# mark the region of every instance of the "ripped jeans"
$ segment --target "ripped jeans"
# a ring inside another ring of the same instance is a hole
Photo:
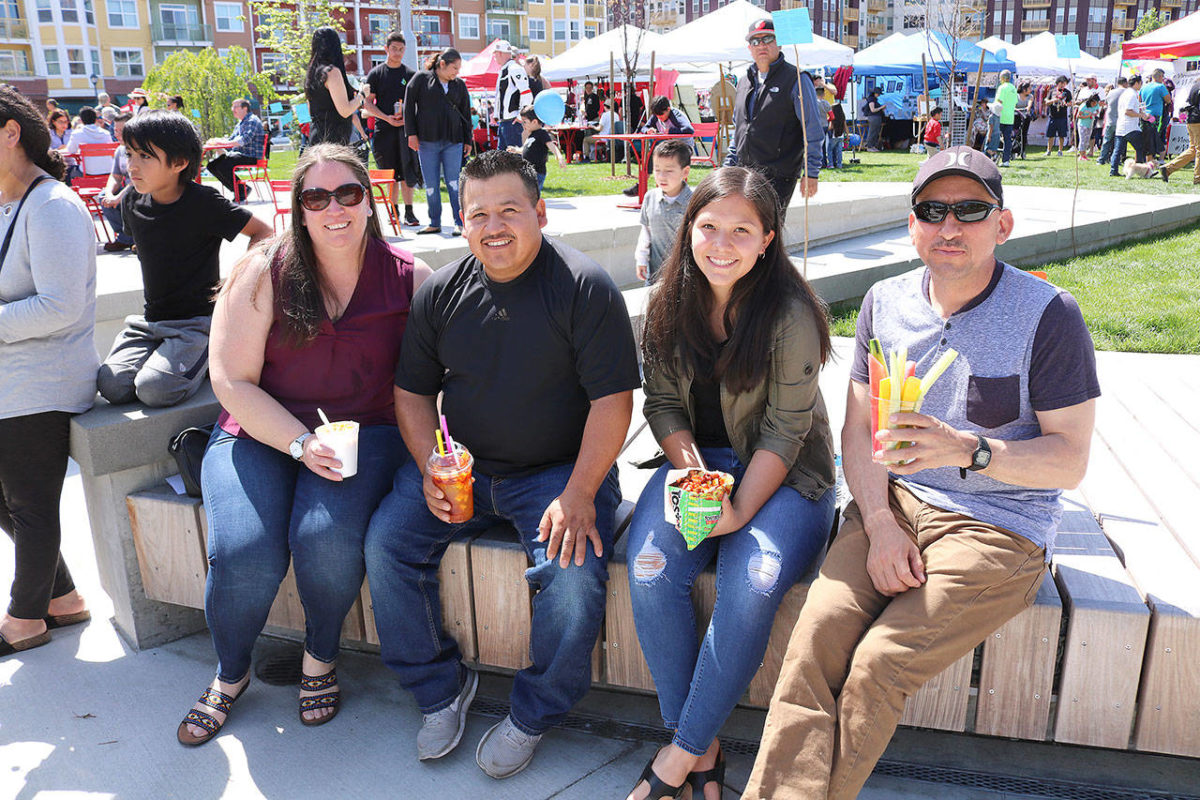
[[[674,731],[673,744],[698,756],[705,752],[759,668],[777,610],[786,592],[805,572],[828,538],[834,514],[835,492],[829,489],[818,501],[810,501],[789,486],[778,489],[745,528],[715,539],[706,539],[690,552],[678,530],[663,518],[663,489],[669,464],[659,469],[642,492],[629,529],[628,572],[637,634],[656,687],[665,726]],[[700,641],[690,593],[695,578],[715,556],[717,560],[716,579],[717,601],[704,638]],[[701,448],[708,467],[732,473],[739,485],[745,470],[731,448]]]

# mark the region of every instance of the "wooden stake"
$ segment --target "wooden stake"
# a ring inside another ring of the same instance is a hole
[[[615,133],[615,125],[611,124],[615,121],[616,95],[615,72],[615,61],[613,53],[610,51],[610,80],[609,84],[610,104],[610,133]],[[610,169],[611,177],[615,178],[615,148],[616,140],[610,140],[608,141],[610,156]]]
[[[974,96],[970,104],[970,113],[968,119],[968,124],[966,130],[967,145],[970,146],[973,141],[973,137],[972,128],[979,97],[980,87],[982,79],[983,69],[987,51],[981,48],[981,54],[975,84],[975,89]]]
[[[805,142],[805,155],[801,179],[801,189],[804,202],[804,233],[802,275],[807,279],[807,258],[809,242],[809,197],[805,190],[805,182],[808,177],[808,143],[806,131],[806,112],[801,81],[801,72],[799,64],[798,46],[793,44],[794,56],[796,62],[795,67],[797,72],[798,90],[801,103],[801,115],[802,137]],[[780,231],[780,236],[784,232]],[[786,213],[786,209],[782,210]]]

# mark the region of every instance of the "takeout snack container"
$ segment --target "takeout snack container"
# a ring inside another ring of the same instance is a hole
[[[688,550],[692,550],[711,533],[721,515],[722,501],[732,490],[734,482],[733,476],[724,472],[690,468],[671,470],[667,472],[664,496],[664,519],[678,528],[685,540]],[[677,485],[685,478],[694,473],[698,473],[706,477],[716,477],[720,482],[718,487],[710,492],[698,493],[686,490]]]

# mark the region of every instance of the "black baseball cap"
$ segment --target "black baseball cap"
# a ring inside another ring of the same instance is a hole
[[[915,203],[920,192],[934,180],[951,175],[958,175],[970,178],[976,181],[1003,207],[1003,197],[1002,176],[996,164],[982,152],[966,146],[955,146],[942,151],[929,158],[920,166],[914,179],[910,202]]]
[[[756,36],[764,33],[774,35],[775,29],[773,19],[769,18],[765,18],[751,23],[749,30],[745,38],[747,41]]]

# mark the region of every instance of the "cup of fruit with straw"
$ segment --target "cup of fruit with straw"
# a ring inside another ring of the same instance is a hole
[[[473,457],[463,445],[454,441],[449,433],[445,415],[440,415],[440,428],[435,430],[436,445],[427,462],[426,469],[434,485],[440,489],[451,506],[449,521],[455,524],[469,521],[473,516]]]
[[[721,516],[723,503],[732,490],[734,482],[733,476],[721,471],[707,470],[698,449],[693,446],[692,453],[699,467],[669,470],[666,476],[664,499],[664,519],[676,527],[684,537],[688,550],[692,550],[711,533]]]
[[[870,388],[872,442],[878,431],[906,427],[898,425],[892,426],[889,421],[892,414],[904,412],[919,413],[925,396],[934,383],[954,361],[958,354],[953,348],[947,349],[923,378],[915,377],[915,362],[907,359],[907,347],[890,350],[886,359],[879,339],[870,339],[868,361]],[[912,442],[896,441],[882,443],[884,449],[893,450],[911,446]],[[902,465],[908,461],[897,461]]]

